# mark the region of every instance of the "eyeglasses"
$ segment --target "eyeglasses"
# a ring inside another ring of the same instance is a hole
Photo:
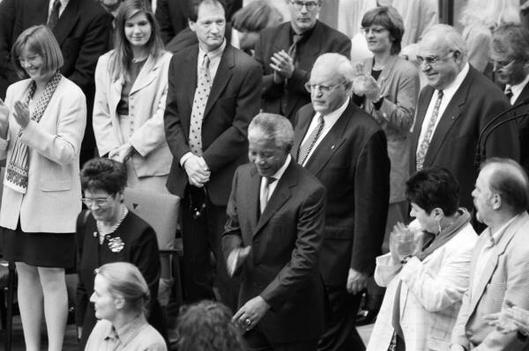
[[[311,93],[316,90],[319,90],[321,93],[326,94],[330,92],[334,89],[342,84],[343,83],[338,83],[333,85],[315,84],[311,84],[308,82],[304,85],[307,92]]]
[[[512,59],[508,60],[498,61],[491,59],[490,62],[491,63],[493,67],[493,71],[497,71],[506,68],[512,64],[516,61],[516,59]]]
[[[456,51],[451,51],[443,58],[442,58],[436,55],[428,56],[425,57],[417,55],[416,59],[419,65],[421,65],[424,63],[428,66],[432,66],[437,64],[438,63],[442,60],[447,58]]]
[[[109,201],[113,198],[114,195],[112,194],[104,198],[88,198],[84,197],[81,199],[84,204],[88,207],[95,205],[99,207],[101,207],[107,205]]]
[[[320,5],[319,1],[306,1],[306,2],[299,0],[291,0],[290,3],[294,6],[296,10],[301,11],[305,6],[308,11],[311,11],[320,6]]]

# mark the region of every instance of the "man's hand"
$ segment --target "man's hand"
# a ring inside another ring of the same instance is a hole
[[[283,50],[274,53],[271,59],[270,67],[278,74],[287,79],[291,78],[295,69],[294,61],[288,54],[288,53]],[[275,79],[275,74],[274,77]]]
[[[30,114],[29,109],[27,104],[20,101],[16,101],[14,106],[15,110],[14,117],[17,123],[19,124],[21,128],[24,128],[29,124],[30,120]]]
[[[417,254],[422,246],[422,236],[418,234],[413,230],[409,228],[400,222],[398,222],[394,227],[390,235],[389,242],[389,246],[392,258],[395,264],[399,264],[405,256],[413,256]]]
[[[372,76],[363,74],[358,76],[354,78],[353,83],[353,91],[356,95],[360,96],[364,96],[368,99],[372,101],[376,101],[380,99],[380,88],[375,80]]]
[[[368,276],[365,274],[357,271],[351,268],[350,267],[348,275],[346,288],[349,293],[356,294],[358,293],[367,287],[368,280]]]
[[[211,173],[204,159],[201,157],[195,155],[191,155],[184,163],[184,168],[188,176],[189,181],[191,185],[198,187],[202,187],[208,182]]]
[[[108,157],[109,158],[122,163],[126,162],[130,157],[132,154],[134,149],[133,149],[132,145],[131,145],[127,143],[120,146],[109,152]]]
[[[260,320],[263,317],[270,307],[268,303],[260,296],[258,296],[246,302],[235,314],[232,319],[240,328],[247,331],[252,329]]]
[[[466,351],[466,349],[462,346],[458,344],[451,344],[450,349],[450,351]]]

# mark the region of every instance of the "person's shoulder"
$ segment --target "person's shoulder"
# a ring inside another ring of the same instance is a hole
[[[417,67],[411,62],[401,57],[397,57],[394,65],[392,69],[402,75],[410,77],[419,77],[419,71]]]
[[[235,60],[235,67],[238,68],[243,68],[244,66],[244,70],[247,70],[248,68],[252,68],[256,69],[261,67],[254,58],[253,58],[241,50],[236,48],[229,44],[228,43],[225,50],[232,52]]]
[[[470,65],[469,71],[465,79],[472,79],[470,89],[474,91],[477,94],[498,98],[504,101],[505,96],[499,87],[487,77],[483,74],[478,71]]]
[[[270,27],[263,29],[260,34],[260,37],[264,39],[269,39],[274,38],[277,34],[278,33],[289,29],[292,23],[288,22],[283,22],[283,23]]]
[[[345,34],[321,21],[318,20],[316,24],[316,28],[315,29],[320,31],[326,35],[327,39],[332,39],[346,42],[350,42],[351,39],[346,35]]]
[[[70,98],[80,98],[85,99],[85,95],[81,88],[75,83],[71,80],[66,77],[63,76],[57,88],[59,90],[64,94],[65,94]]]
[[[166,343],[160,333],[153,327],[149,324],[146,324],[139,332],[136,336],[135,339],[141,347],[139,349],[143,350],[156,351],[166,351],[167,349]]]
[[[81,15],[81,17],[87,19],[92,18],[107,17],[111,15],[103,8],[99,2],[91,0],[78,0],[79,12]]]

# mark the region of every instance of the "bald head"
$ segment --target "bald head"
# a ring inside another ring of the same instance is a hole
[[[510,159],[492,158],[484,162],[481,168],[481,173],[487,173],[489,186],[491,192],[500,195],[502,207],[506,206],[516,214],[521,213],[527,209],[529,204],[529,182],[526,174],[522,167],[516,162]]]

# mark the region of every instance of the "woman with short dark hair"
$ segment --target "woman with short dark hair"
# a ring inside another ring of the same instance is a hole
[[[375,281],[381,286],[388,287],[368,345],[367,351],[401,351],[448,350],[450,346],[450,336],[460,308],[463,296],[469,285],[470,263],[477,236],[470,222],[470,215],[466,209],[458,207],[459,201],[459,186],[453,175],[448,170],[441,168],[431,168],[416,172],[406,183],[406,195],[411,205],[410,215],[416,219],[408,226],[398,222],[390,236],[390,253],[377,257],[375,272]]]
[[[107,263],[95,270],[96,274],[94,281],[94,290],[89,300],[95,305],[95,315],[99,320],[91,333],[86,346],[85,351],[111,350],[116,351],[126,350],[131,351],[166,351],[167,347],[163,338],[158,331],[148,324],[145,315],[150,296],[149,288],[139,269],[130,263],[123,262]]]
[[[13,45],[12,52],[15,67],[22,80],[9,86],[5,103],[0,100],[0,158],[6,160],[6,175],[3,181],[2,207],[0,213],[3,241],[1,245],[5,259],[16,262],[18,277],[18,301],[27,351],[40,351],[40,340],[41,322],[43,314],[46,322],[49,351],[61,351],[67,318],[67,292],[65,280],[65,269],[73,267],[75,259],[75,220],[81,208],[79,172],[79,153],[86,122],[86,99],[80,88],[68,79],[62,76],[59,70],[63,64],[63,57],[58,43],[50,29],[41,25],[31,27],[22,32]]]
[[[94,269],[105,263],[122,261],[131,263],[138,267],[142,273],[150,288],[151,302],[149,306],[149,321],[162,335],[166,334],[163,315],[157,297],[160,274],[160,263],[157,239],[154,230],[145,222],[127,209],[123,202],[123,191],[127,183],[127,174],[125,166],[119,162],[104,158],[97,158],[89,161],[85,164],[81,172],[81,182],[83,193],[83,200],[89,211],[80,214],[77,222],[78,244],[78,264],[79,282],[77,290],[76,309],[76,321],[83,346],[96,322],[93,305],[89,303],[89,297],[93,290],[93,273]]]

